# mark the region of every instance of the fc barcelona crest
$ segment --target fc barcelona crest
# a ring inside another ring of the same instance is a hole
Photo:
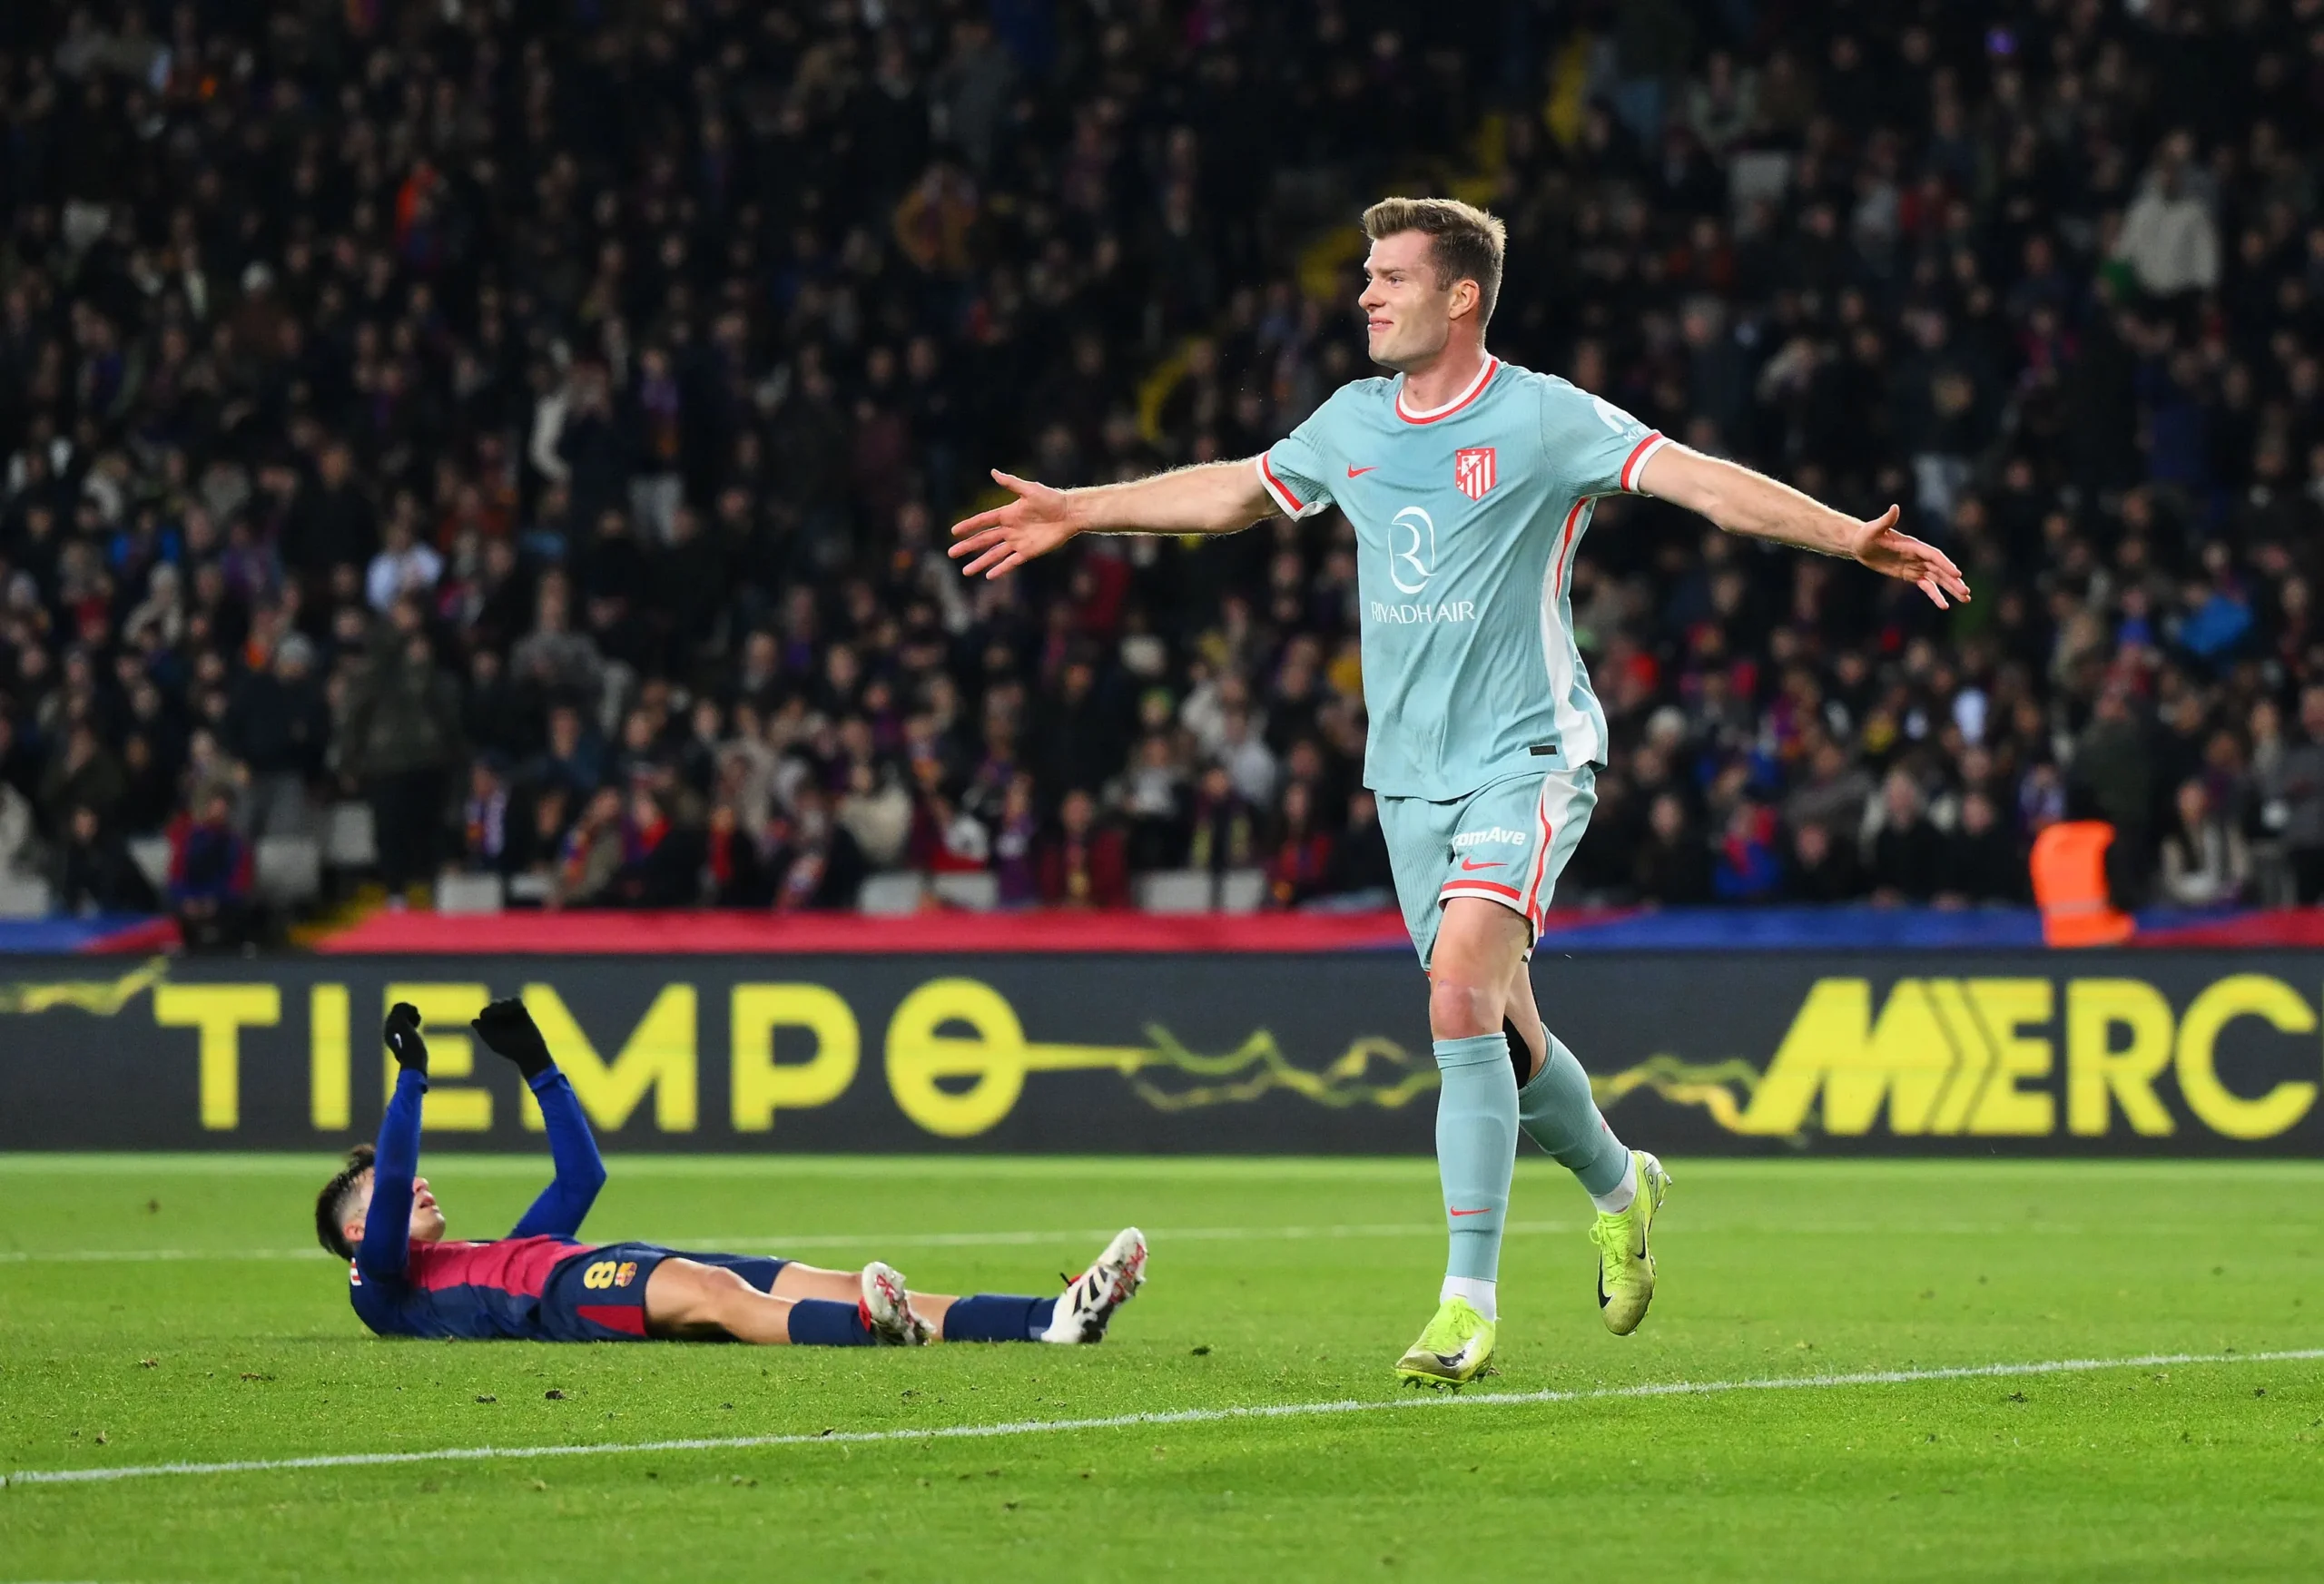
[[[1496,483],[1495,448],[1492,448],[1458,449],[1455,455],[1455,487],[1472,500],[1481,499]]]

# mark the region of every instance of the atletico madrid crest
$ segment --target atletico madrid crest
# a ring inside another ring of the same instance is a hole
[[[1458,449],[1455,455],[1455,487],[1472,500],[1481,499],[1496,483],[1495,448],[1492,448]]]

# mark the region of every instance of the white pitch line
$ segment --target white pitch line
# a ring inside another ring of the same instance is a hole
[[[893,1235],[836,1234],[797,1236],[723,1235],[681,1240],[685,1246],[723,1250],[852,1247],[962,1247],[1017,1245],[1108,1239],[1120,1230],[1117,1228],[1047,1232],[922,1233]],[[1443,1223],[1424,1224],[1370,1224],[1156,1229],[1148,1233],[1149,1242],[1297,1240],[1443,1235]],[[1509,1222],[1503,1229],[1506,1235],[1579,1232],[1583,1225],[1577,1221]]]
[[[1901,1384],[1955,1380],[2052,1375],[2129,1368],[2296,1362],[2324,1360],[2324,1348],[2242,1353],[2160,1353],[2107,1359],[2078,1359],[1735,1381],[1662,1382],[1583,1391],[1469,1393],[1156,1412],[1058,1421],[1034,1420],[915,1429],[666,1440],[643,1442],[523,1447],[474,1447],[418,1451],[320,1455],[297,1458],[17,1471],[0,1477],[0,1486],[97,1482],[146,1477],[640,1453],[748,1450],[829,1443],[860,1444],[981,1439],[1060,1432],[1357,1414],[1395,1410],[1534,1405],[1774,1391]]]
[[[704,1235],[654,1241],[674,1247],[725,1252],[781,1251],[789,1249],[1014,1246],[1107,1240],[1119,1232],[1118,1226],[1100,1229],[892,1234]],[[194,1261],[320,1261],[320,1248],[300,1249],[210,1250],[178,1249],[29,1251],[0,1251],[0,1264],[54,1263],[131,1263]],[[1267,1226],[1240,1226],[1157,1229],[1147,1235],[1172,1241],[1237,1241],[1399,1237],[1444,1235],[1442,1223]],[[1503,1232],[1516,1235],[1581,1231],[1581,1222],[1542,1221],[1509,1223]]]
[[[1118,1227],[1072,1230],[882,1234],[739,1235],[714,1234],[640,1240],[697,1250],[783,1253],[793,1249],[1022,1246],[1109,1239]],[[2014,1235],[2029,1232],[2056,1236],[2108,1235],[2180,1237],[2202,1230],[2194,1226],[2141,1223],[2096,1225],[2059,1222],[1899,1224],[1864,1223],[1791,1224],[1697,1222],[1672,1230],[1700,1235],[1864,1236]],[[0,1264],[63,1263],[238,1262],[315,1261],[320,1251],[315,1248],[281,1249],[0,1250]],[[1442,1223],[1157,1228],[1148,1237],[1177,1242],[1345,1239],[1435,1236],[1444,1234]],[[1511,1221],[1502,1229],[1508,1235],[1558,1235],[1583,1230],[1580,1221]]]

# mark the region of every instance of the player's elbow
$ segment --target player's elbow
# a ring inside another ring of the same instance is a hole
[[[1707,483],[1686,490],[1669,489],[1655,494],[1654,497],[1692,512],[1710,521],[1715,526],[1731,531],[1732,503],[1726,495],[1714,486]]]

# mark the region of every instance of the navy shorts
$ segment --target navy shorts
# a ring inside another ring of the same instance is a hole
[[[676,1258],[731,1270],[762,1293],[769,1292],[787,1261],[773,1257],[682,1251],[644,1243],[624,1243],[600,1246],[566,1259],[552,1271],[540,1297],[539,1317],[544,1339],[561,1342],[647,1340],[645,1290],[651,1272],[665,1259]]]

